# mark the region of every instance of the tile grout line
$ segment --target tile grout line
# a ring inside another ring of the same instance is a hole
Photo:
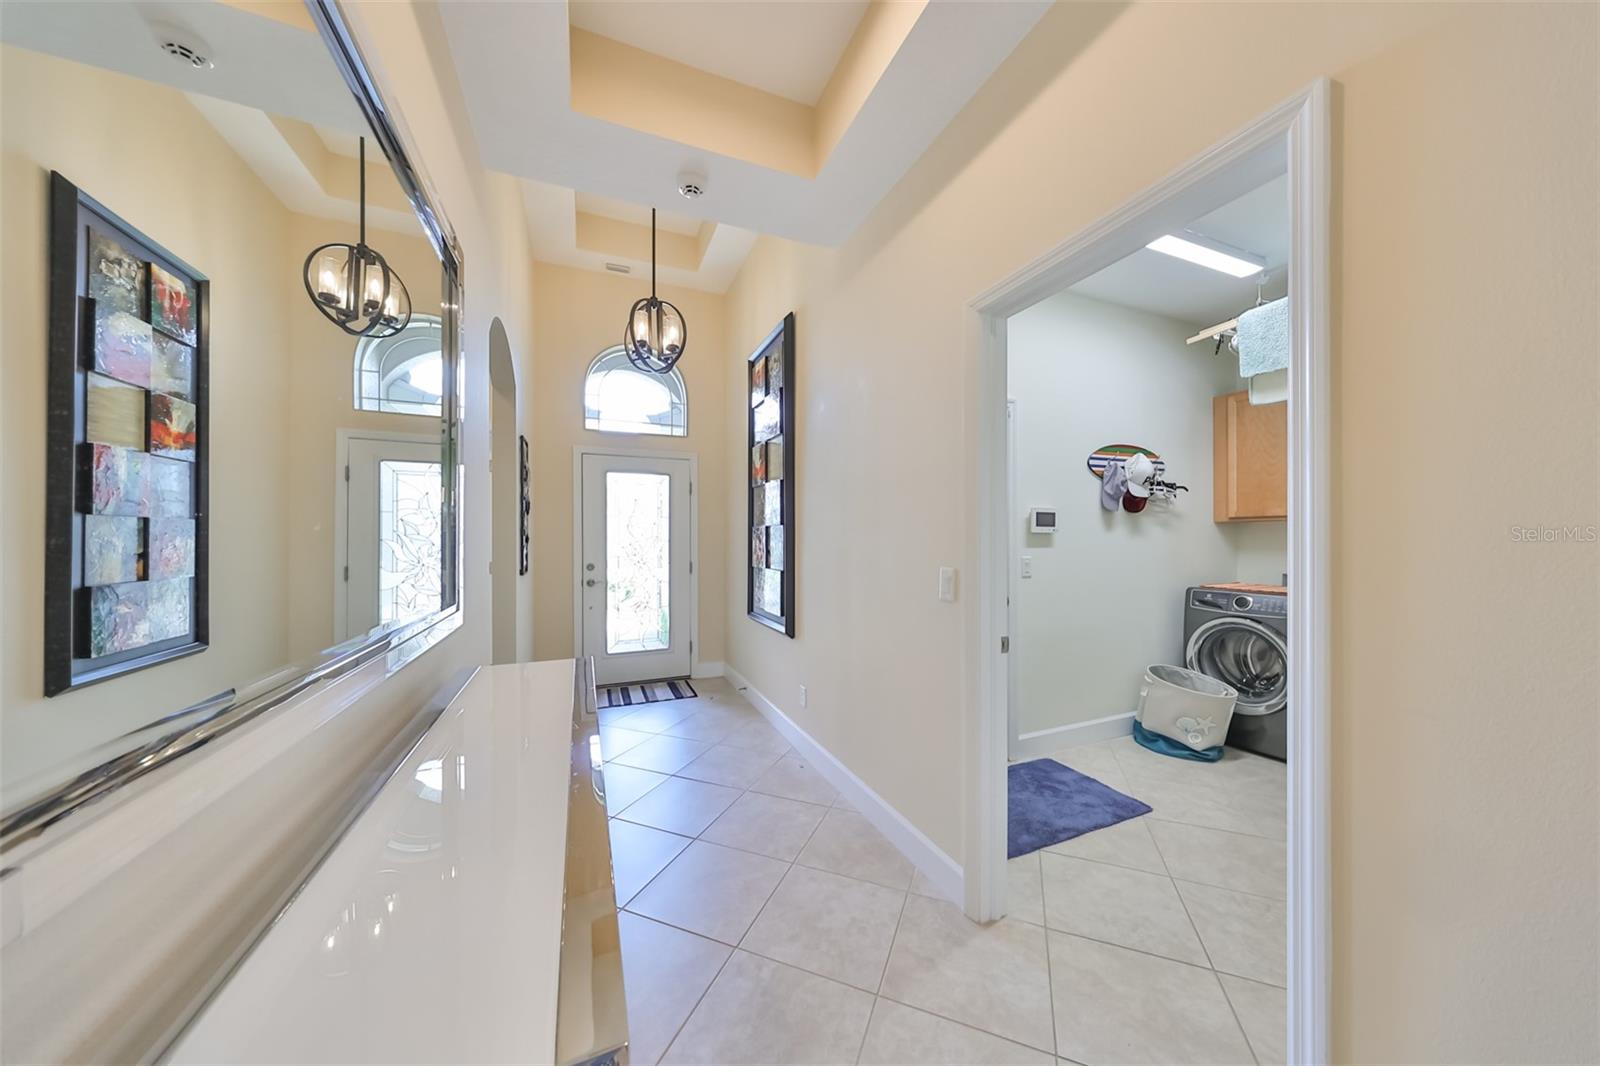
[[[1042,854],[1038,860],[1039,876],[1039,886],[1041,905],[1041,916],[1045,923],[1043,926],[1046,956],[1047,985],[1049,1000],[1049,1008],[1052,1026],[1052,1041],[1051,1056],[1060,1057],[1060,1037],[1054,992],[1054,964],[1051,940],[1051,930],[1048,923],[1048,905],[1045,895]]]
[[[1228,1004],[1240,1031],[1251,1054],[1258,1066],[1261,1066],[1261,1057],[1254,1047],[1254,1043],[1239,1017],[1238,1008],[1232,1002],[1232,998],[1225,985],[1218,976],[1218,983],[1225,1000]]]

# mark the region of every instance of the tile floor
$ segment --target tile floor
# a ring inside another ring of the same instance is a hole
[[[1152,805],[1154,813],[1011,862],[1011,915],[981,927],[932,892],[913,867],[723,680],[696,681],[699,699],[600,711],[634,1063],[1266,1063],[1284,1061],[1285,910],[1284,771],[1280,764],[1232,752],[1218,765],[1185,763],[1148,753],[1126,739],[1061,751],[1056,758]]]

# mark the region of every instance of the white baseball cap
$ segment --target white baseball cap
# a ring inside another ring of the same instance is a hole
[[[1148,456],[1141,454],[1134,454],[1124,464],[1127,481],[1126,492],[1141,499],[1149,497],[1151,489],[1148,483],[1155,475],[1155,466]]]

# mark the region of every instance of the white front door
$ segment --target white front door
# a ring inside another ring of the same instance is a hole
[[[441,467],[439,442],[402,438],[351,437],[345,440],[346,507],[342,566],[338,578],[336,621],[340,641],[359,635],[377,626],[419,618],[439,610],[442,569]]]
[[[691,559],[690,464],[688,459],[585,454],[581,458],[581,545],[577,592],[581,606],[583,655],[594,656],[597,682],[606,684],[689,676],[691,666]]]

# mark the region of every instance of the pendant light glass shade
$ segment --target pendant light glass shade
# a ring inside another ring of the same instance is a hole
[[[630,310],[624,336],[623,346],[631,363],[642,371],[665,375],[671,371],[686,347],[686,325],[681,313],[674,305],[656,297],[656,252],[655,243],[656,211],[652,208],[652,291],[650,296],[636,301]]]
[[[350,335],[377,338],[393,336],[409,325],[412,311],[408,289],[379,253],[367,245],[365,239],[365,154],[363,137],[360,143],[360,232],[357,244],[331,243],[314,248],[305,261],[304,282],[308,296],[323,316]]]

